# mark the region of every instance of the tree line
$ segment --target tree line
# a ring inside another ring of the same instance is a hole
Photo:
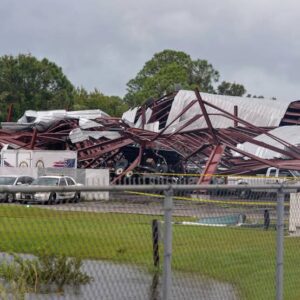
[[[123,97],[105,95],[97,89],[88,91],[82,87],[75,87],[66,76],[60,67],[46,58],[40,60],[29,54],[21,54],[17,56],[5,55],[0,57],[0,121],[5,121],[9,104],[13,103],[14,110],[13,119],[18,119],[27,110],[41,110],[64,109],[71,110],[100,109],[112,116],[119,116],[130,107],[138,105],[151,98],[156,98],[180,88],[185,89],[193,89],[197,87],[203,92],[235,96],[242,96],[246,94],[246,88],[241,84],[223,81],[219,83],[220,75],[208,61],[199,59],[193,61],[190,56],[182,51],[164,50],[154,55],[143,67],[134,78],[127,83],[127,94]]]

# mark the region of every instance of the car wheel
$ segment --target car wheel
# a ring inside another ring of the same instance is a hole
[[[73,199],[74,204],[75,203],[79,203],[80,201],[80,194],[78,193],[76,193]]]
[[[56,194],[55,193],[51,193],[49,197],[48,203],[51,205],[56,204]]]
[[[9,203],[13,203],[14,201],[14,195],[12,194],[7,194],[6,199],[7,202]]]
[[[65,202],[65,200],[64,199],[60,199],[59,201],[58,199],[56,203],[59,204],[64,204]]]

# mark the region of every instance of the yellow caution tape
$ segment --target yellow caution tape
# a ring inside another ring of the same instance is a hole
[[[259,202],[253,201],[242,201],[228,200],[224,201],[224,200],[203,199],[187,197],[174,196],[173,199],[180,200],[192,201],[196,202],[205,203],[224,204],[248,206],[276,206],[277,204],[275,200],[274,202],[266,201]],[[148,196],[160,198],[164,198],[164,195],[150,193],[125,191],[127,192],[125,193],[131,194],[144,196]],[[289,207],[289,203],[287,203],[283,204],[287,207]]]
[[[263,175],[232,175],[212,174],[204,174],[194,173],[196,174],[188,173],[140,173],[138,172],[133,174],[142,175],[146,175],[150,177],[153,175],[164,176],[168,176],[173,177],[171,176],[191,177],[198,177],[202,176],[207,177],[207,176],[220,177],[231,177],[234,179],[252,178],[253,179],[289,179],[293,180],[298,181],[295,177],[290,176],[282,177],[269,176]]]

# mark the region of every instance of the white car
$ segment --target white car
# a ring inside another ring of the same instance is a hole
[[[36,202],[48,204],[55,204],[70,201],[78,203],[80,200],[80,192],[37,192],[33,193],[20,193],[19,197],[23,203],[32,202]],[[34,180],[31,185],[34,186],[44,186],[42,187],[51,186],[58,186],[60,187],[65,186],[69,186],[82,185],[77,183],[71,176],[61,176],[42,176]]]
[[[34,180],[34,178],[30,176],[18,175],[1,175],[0,178],[0,186],[14,186],[27,185],[31,184]],[[11,203],[15,200],[19,200],[17,198],[17,193],[16,195],[13,193],[0,193],[0,201],[2,202],[6,202]]]

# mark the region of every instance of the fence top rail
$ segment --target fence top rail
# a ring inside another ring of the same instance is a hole
[[[83,185],[79,186],[29,186],[0,186],[0,193],[24,193],[47,192],[69,192],[73,191],[84,192],[113,192],[136,191],[164,191],[168,190],[181,191],[195,191],[218,190],[262,190],[260,191],[266,190],[270,192],[276,192],[279,190],[289,191],[293,190],[300,191],[300,185],[291,185],[282,183],[280,184],[271,184],[249,185],[233,185],[215,184],[217,185],[209,184],[211,185],[181,184],[176,185],[161,184],[153,185],[155,184],[143,185],[101,185],[87,186]]]

